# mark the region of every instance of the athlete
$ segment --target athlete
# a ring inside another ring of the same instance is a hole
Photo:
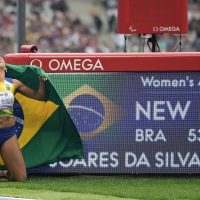
[[[42,101],[45,99],[45,90],[44,77],[39,77],[39,87],[37,91],[31,89],[18,80],[9,78],[6,77],[6,70],[7,72],[6,65],[4,59],[0,56],[0,153],[3,161],[7,170],[0,172],[0,177],[4,177],[12,181],[25,181],[27,178],[27,174],[25,165],[22,153],[19,146],[16,134],[15,125],[15,119],[13,113],[14,95],[18,92],[22,94],[27,97]]]

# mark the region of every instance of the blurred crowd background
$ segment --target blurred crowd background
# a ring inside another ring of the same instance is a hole
[[[117,0],[26,0],[26,40],[27,44],[32,44],[38,46],[39,52],[50,52],[91,53],[100,52],[104,53],[111,52],[124,52],[124,35],[116,33],[117,24],[117,8],[118,4]],[[16,0],[0,0],[0,47],[1,55],[8,53],[16,52],[17,14],[17,9]],[[200,0],[188,0],[188,8],[189,30],[188,34],[182,36],[182,51],[200,51]],[[158,41],[161,51],[176,51],[176,48],[179,43],[179,35],[174,35],[164,34],[158,36]],[[133,52],[148,51],[147,46],[142,45],[144,42],[139,35],[127,35],[127,52]]]

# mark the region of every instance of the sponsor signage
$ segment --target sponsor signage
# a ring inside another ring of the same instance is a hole
[[[199,52],[175,52],[171,53],[167,52],[165,53],[103,53],[99,53],[91,54],[81,53],[77,54],[75,53],[71,54],[59,53],[30,53],[8,54],[4,56],[7,63],[19,65],[35,65],[42,68],[45,72],[50,73],[64,73],[68,72],[72,73],[83,72],[106,72],[143,71],[195,71],[193,70],[199,71],[199,62],[200,56]]]
[[[104,71],[104,68],[100,60],[101,59],[93,59],[87,58],[83,59],[79,58],[69,59],[58,59],[54,58],[56,59],[50,59],[47,65],[49,69],[52,72],[65,72],[69,71],[73,72],[86,71]],[[30,65],[35,65],[42,68],[46,65],[43,65],[43,64],[42,60],[36,58],[36,59],[31,60]]]

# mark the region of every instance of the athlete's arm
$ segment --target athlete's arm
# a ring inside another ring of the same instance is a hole
[[[39,100],[41,101],[45,99],[46,92],[45,91],[45,84],[43,78],[44,77],[39,77],[39,87],[37,91],[34,90],[30,88],[25,85],[20,81],[16,79],[13,79],[13,81],[15,88],[16,92],[18,92],[22,94],[27,97],[34,99]]]

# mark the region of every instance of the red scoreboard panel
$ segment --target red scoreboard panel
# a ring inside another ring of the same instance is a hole
[[[164,33],[175,34],[184,34],[188,32],[188,16],[187,0],[118,0],[118,33],[129,34],[160,34]]]

